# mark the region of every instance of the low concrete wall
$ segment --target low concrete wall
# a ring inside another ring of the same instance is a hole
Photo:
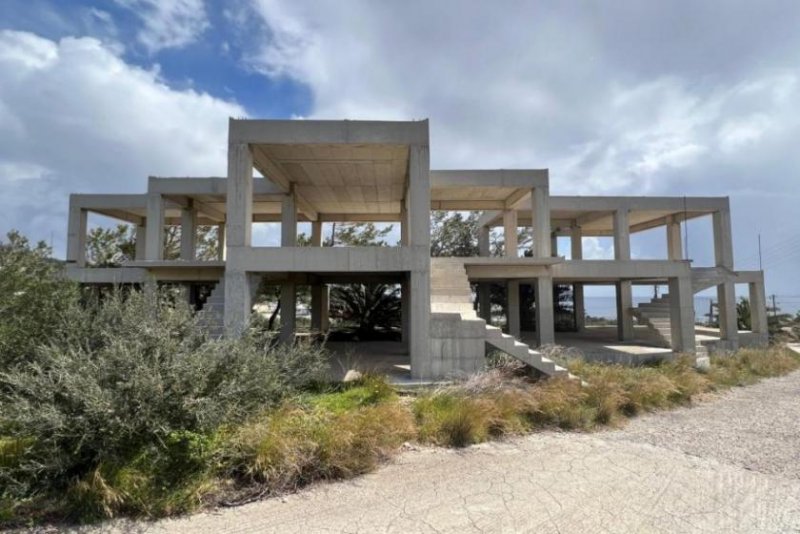
[[[431,376],[425,378],[433,379],[448,378],[463,376],[477,372],[483,369],[485,362],[485,338],[486,334],[485,321],[479,319],[471,320],[465,320],[457,313],[432,313],[431,317],[429,346],[430,344]]]

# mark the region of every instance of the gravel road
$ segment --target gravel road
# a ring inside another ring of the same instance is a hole
[[[115,523],[103,530],[179,533],[269,532],[292,533],[337,532],[359,533],[388,532],[636,532],[800,532],[800,372],[735,390],[691,408],[639,418],[623,429],[589,434],[547,432],[505,442],[481,445],[462,451],[425,448],[407,451],[391,464],[370,475],[348,482],[318,485],[297,494],[230,509],[148,524]]]

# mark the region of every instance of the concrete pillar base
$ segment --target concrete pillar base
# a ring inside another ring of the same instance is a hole
[[[520,285],[519,281],[509,281],[507,284],[507,302],[508,324],[507,322],[508,333],[518,339],[520,338],[521,333],[520,310]]]
[[[553,293],[553,282],[551,277],[541,277],[536,279],[536,289],[535,293],[536,305],[536,333],[537,341],[539,346],[555,343],[554,326]]]
[[[633,340],[634,336],[632,308],[632,285],[630,281],[620,281],[616,285],[617,320],[618,336],[621,341],[628,341]]]
[[[292,282],[286,282],[281,285],[281,294],[280,327],[279,340],[283,343],[290,344],[294,342],[296,327],[296,285]]]

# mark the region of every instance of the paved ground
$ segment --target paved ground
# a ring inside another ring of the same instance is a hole
[[[488,444],[461,451],[422,449],[403,453],[395,462],[373,474],[349,482],[320,485],[299,494],[177,520],[170,520],[144,526],[146,531],[176,533],[269,532],[293,533],[334,532],[606,532],[800,532],[800,372],[735,391],[697,407],[638,419],[625,429],[591,434],[543,433],[504,443]],[[130,530],[124,525],[116,525],[116,531]]]

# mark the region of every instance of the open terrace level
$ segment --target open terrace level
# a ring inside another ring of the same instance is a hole
[[[193,297],[213,335],[240,335],[254,310],[254,296],[264,282],[280,288],[280,339],[290,343],[298,333],[298,291],[310,291],[309,330],[323,334],[329,329],[330,287],[338,284],[383,283],[399,288],[402,312],[397,344],[387,353],[408,355],[411,377],[428,380],[480,369],[488,350],[502,351],[549,375],[566,373],[535,349],[543,344],[597,339],[597,332],[587,327],[583,292],[587,285],[613,285],[617,304],[615,339],[622,344],[639,343],[668,352],[702,354],[707,350],[728,350],[739,346],[734,285],[747,284],[753,314],[750,341],[765,342],[767,333],[763,272],[734,270],[730,206],[728,198],[551,196],[548,170],[430,170],[427,122],[230,120],[227,177],[150,177],[144,193],[123,195],[77,194],[70,196],[67,261],[69,275],[85,284],[142,284],[150,280],[206,287]],[[88,217],[91,212],[135,226],[135,253],[119,267],[97,268],[86,263]],[[431,214],[437,211],[478,211],[477,252],[469,258],[431,258]],[[393,223],[400,231],[396,246],[322,246],[332,224],[355,222]],[[714,266],[700,268],[684,257],[682,227],[689,219],[709,217],[713,230]],[[715,287],[719,304],[719,336],[699,342],[695,332],[694,293]],[[667,245],[662,260],[644,260],[631,257],[631,235],[661,228]],[[613,259],[584,259],[584,237],[610,238],[613,242]],[[252,227],[257,223],[273,223],[280,233],[279,246],[255,246]],[[216,227],[216,256],[197,257],[198,227]],[[633,285],[662,285],[668,294],[633,306]],[[178,257],[165,255],[165,228],[180,227]],[[310,240],[298,243],[298,223],[310,226]],[[573,316],[566,334],[561,316],[565,305]],[[559,251],[559,242],[569,241],[569,248]]]

